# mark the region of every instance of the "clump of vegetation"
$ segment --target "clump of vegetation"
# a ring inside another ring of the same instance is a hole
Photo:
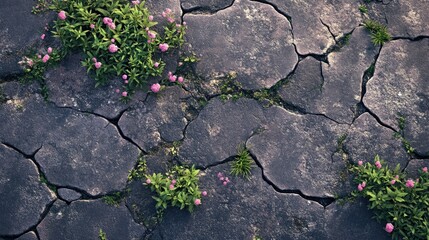
[[[237,76],[237,72],[230,72],[227,77],[227,78],[220,87],[221,94],[220,97],[221,100],[226,101],[231,99],[233,100],[237,100],[240,98],[244,97],[244,94],[241,83],[235,80]]]
[[[371,35],[371,39],[374,45],[382,45],[387,42],[391,40],[391,36],[387,29],[387,27],[373,20],[365,20],[364,23],[365,28],[369,31]]]
[[[119,205],[126,196],[127,192],[121,192],[120,191],[104,196],[103,195],[103,200],[106,204],[114,206],[119,206]]]
[[[249,179],[251,174],[251,170],[253,166],[253,159],[250,155],[249,151],[246,149],[244,145],[243,145],[239,147],[237,156],[231,164],[231,174],[237,176],[241,176],[246,178]]]
[[[359,8],[358,8],[361,13],[366,13],[364,14],[368,13],[368,8],[364,5],[360,5]]]
[[[412,154],[416,151],[415,150],[411,145],[409,141],[404,137],[405,135],[404,128],[405,130],[406,121],[405,117],[399,114],[398,115],[397,120],[398,124],[399,132],[395,132],[394,135],[395,138],[399,139],[402,143],[404,148],[408,154]]]
[[[35,6],[33,6],[32,11],[33,14],[38,14],[43,13],[49,10],[49,2],[46,0],[37,0],[37,2]]]
[[[140,154],[138,158],[137,165],[134,169],[130,170],[128,177],[128,182],[130,182],[134,180],[141,179],[144,177],[147,171],[147,166],[146,161],[143,155]]]
[[[99,240],[107,240],[107,237],[105,232],[101,229],[99,229]]]
[[[165,174],[157,173],[150,175],[146,175],[146,184],[157,195],[152,197],[156,202],[156,206],[159,211],[163,211],[169,206],[178,207],[181,209],[187,208],[191,213],[195,208],[195,207],[201,204],[201,192],[198,185],[199,181],[199,170],[195,169],[194,166],[190,167],[180,166],[175,166]]]
[[[420,176],[416,179],[407,178],[400,170],[399,163],[393,171],[387,167],[382,159],[377,155],[374,160],[373,164],[368,162],[364,163],[360,160],[357,166],[351,166],[350,170],[355,176],[354,181],[357,185],[357,190],[352,192],[352,196],[359,197],[363,197],[369,200],[369,208],[373,210],[378,220],[386,224],[385,231],[392,234],[392,239],[426,239],[429,234],[429,213],[427,210],[429,207],[429,176],[427,167],[420,169]]]

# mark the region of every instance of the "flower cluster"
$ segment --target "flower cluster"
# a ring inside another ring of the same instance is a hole
[[[229,178],[224,176],[223,173],[219,172],[217,175],[217,176],[219,180],[219,182],[220,180],[225,187],[230,181]]]

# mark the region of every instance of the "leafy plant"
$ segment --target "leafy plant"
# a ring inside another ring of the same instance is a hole
[[[243,145],[239,147],[239,148],[237,156],[231,164],[231,174],[235,175],[236,176],[240,176],[248,178],[250,177],[252,166],[253,168],[253,160],[248,150]]]
[[[126,196],[126,192],[122,192],[118,191],[108,195],[103,196],[103,200],[106,204],[114,206],[118,206],[125,197]]]
[[[162,211],[169,206],[178,207],[181,209],[187,208],[191,213],[196,206],[201,204],[201,192],[198,185],[199,179],[199,170],[195,169],[194,166],[189,168],[184,166],[175,166],[165,174],[155,173],[151,175],[147,175],[146,185],[150,187],[151,191],[155,192],[158,196],[153,196],[156,202],[156,208]]]
[[[137,162],[137,166],[134,169],[130,170],[128,177],[128,181],[131,182],[129,181],[140,179],[144,177],[147,171],[147,166],[146,161],[143,155],[140,155]]]
[[[419,178],[415,179],[409,179],[401,172],[399,163],[394,170],[389,169],[377,155],[374,160],[374,164],[361,162],[356,166],[351,166],[350,171],[355,174],[354,182],[358,184],[358,190],[352,191],[352,196],[359,196],[369,199],[369,208],[373,210],[378,220],[386,223],[385,230],[392,234],[393,239],[426,239],[429,234],[429,213],[427,210],[429,207],[429,176],[426,167],[421,170]]]
[[[102,229],[99,229],[99,240],[107,240],[107,237],[105,231],[104,233]]]
[[[368,8],[364,5],[360,5],[359,8],[358,8],[361,13],[366,13],[364,14],[368,13]]]
[[[401,140],[402,143],[404,148],[408,154],[413,154],[415,151],[415,149],[411,146],[410,142],[406,139],[404,135],[405,135],[404,131],[406,123],[406,121],[405,117],[399,114],[398,115],[397,120],[399,131],[394,133],[394,137],[400,140]]]
[[[383,25],[373,20],[365,20],[364,23],[365,28],[370,31],[371,35],[371,41],[376,45],[381,45],[391,40],[391,36],[388,31],[386,26]]]
[[[126,98],[128,93],[132,93],[138,88],[145,87],[148,78],[154,76],[160,76],[164,70],[165,64],[161,57],[163,52],[183,45],[186,26],[175,22],[174,16],[170,9],[166,9],[163,14],[167,23],[162,32],[158,33],[154,28],[157,24],[144,5],[144,1],[139,4],[131,4],[126,0],[54,0],[51,8],[59,13],[59,19],[55,21],[53,34],[60,38],[63,45],[67,50],[76,49],[82,49],[86,57],[82,64],[95,74],[96,86],[107,83],[107,80],[113,76],[120,76],[124,79],[123,94]]]

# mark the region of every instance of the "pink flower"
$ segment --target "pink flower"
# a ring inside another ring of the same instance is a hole
[[[396,180],[394,179],[390,181],[390,184],[393,185],[396,183]]]
[[[181,27],[181,24],[176,24],[177,29],[178,28]]]
[[[168,74],[169,77],[173,75],[171,71],[169,71]]]
[[[411,188],[413,188],[415,183],[414,182],[414,181],[410,179],[406,181],[406,187]]]
[[[195,199],[194,204],[198,206],[199,205],[201,204],[201,200],[199,199]]]
[[[92,60],[95,64],[97,61],[98,60],[94,57],[93,56]]]
[[[58,18],[62,20],[65,20],[66,18],[66,12],[64,11],[60,11],[58,14]]]
[[[151,184],[151,180],[149,178],[147,179],[146,180],[146,184]]]
[[[44,34],[42,34],[41,37],[42,40],[44,40],[46,35]]]
[[[396,175],[395,178],[397,180],[399,180],[399,175]]]
[[[173,179],[171,183],[174,184],[176,184],[176,180]]]
[[[168,17],[167,20],[168,22],[173,23],[175,21],[174,18],[170,17]]]
[[[108,24],[108,26],[111,30],[115,30],[116,26],[115,23],[110,23],[112,24]]]
[[[148,33],[148,37],[152,39],[156,38],[156,33],[151,31],[146,32]]]
[[[116,89],[115,92],[118,93],[121,91],[118,89]]]
[[[127,97],[128,94],[125,90],[123,93],[122,91],[122,96],[125,97]]]
[[[123,80],[127,80],[128,78],[129,77],[125,74],[123,74],[122,77]]]
[[[179,62],[178,65],[179,67],[183,65],[183,62]]]
[[[376,160],[375,165],[378,169],[382,168],[382,166],[380,162],[378,160],[377,162]]]
[[[168,50],[169,46],[167,43],[162,43],[164,44],[159,44],[159,48],[161,51],[162,52],[166,52]]]
[[[361,183],[362,187],[365,188],[366,186],[366,182],[365,181]]]
[[[172,13],[172,10],[170,8],[166,8],[165,11],[166,14],[168,14]]]
[[[385,231],[389,233],[393,232],[394,228],[393,224],[391,223],[387,223],[385,227]]]
[[[207,192],[205,191],[203,191],[202,194],[202,196],[207,196]]]
[[[363,165],[363,161],[361,159],[359,162],[358,160],[358,165],[361,166]]]
[[[115,41],[115,39],[111,39],[111,43],[114,43]]]
[[[93,29],[95,28],[95,24],[90,24],[90,28]]]
[[[176,75],[173,75],[169,76],[169,81],[171,82],[175,82],[177,78],[177,76]]]
[[[51,47],[48,47],[47,52],[49,54],[51,54],[53,50]]]
[[[225,182],[224,180],[223,185],[226,186],[228,182],[226,180]]]
[[[185,22],[181,23],[184,25],[187,25],[187,23]]]
[[[103,18],[103,23],[107,25],[114,23],[112,22],[114,21],[110,18],[106,17]]]
[[[153,21],[154,17],[151,15],[148,17],[149,21]]]
[[[28,59],[27,62],[28,66],[31,67],[32,67],[34,63],[32,59]]]
[[[140,4],[140,1],[138,0],[134,1],[131,2],[133,3],[131,4],[136,5]]]
[[[96,69],[99,69],[102,65],[102,63],[100,62],[95,62],[94,64]]]
[[[220,172],[218,172],[217,177],[219,178],[223,176],[224,175]]]
[[[108,48],[109,52],[114,53],[118,51],[118,47],[114,44],[110,44]]]
[[[428,168],[427,167],[423,167],[422,170],[423,172],[427,173],[428,172]]]
[[[224,177],[220,177],[219,179],[220,181],[224,181]]]
[[[365,188],[360,184],[359,183],[357,188],[360,192],[361,191]]]
[[[173,190],[174,189],[174,185],[172,184],[170,184],[169,187],[170,190]]]
[[[159,92],[159,91],[161,87],[162,86],[158,83],[154,84],[152,84],[150,88],[152,92],[156,93]]]
[[[159,62],[155,62],[154,65],[155,68],[158,68],[160,64]]]
[[[51,57],[47,54],[45,55],[44,55],[42,59],[43,63],[46,63],[50,58]]]
[[[124,83],[127,84],[130,82],[127,80],[125,80]]]
[[[184,79],[184,78],[180,76],[179,78],[178,76],[178,81],[179,83],[183,83]]]

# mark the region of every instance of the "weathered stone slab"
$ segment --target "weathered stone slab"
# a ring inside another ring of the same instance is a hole
[[[272,107],[265,112],[266,122],[265,131],[251,137],[247,143],[247,147],[256,157],[263,168],[265,177],[279,188],[285,190],[301,190],[306,196],[332,197],[339,192],[339,188],[342,184],[340,180],[340,172],[344,170],[346,163],[340,160],[334,161],[331,156],[337,151],[337,140],[346,132],[347,126],[338,124],[322,116],[308,115],[299,115],[291,113],[279,107]]]
[[[426,167],[429,168],[429,159],[413,159],[411,160],[410,160],[406,168],[405,167],[405,171],[407,175],[407,177],[416,179],[417,178],[419,177],[422,170],[422,168]]]
[[[218,99],[212,99],[209,103],[200,113],[197,119],[190,123],[186,130],[186,136],[184,141],[180,148],[179,154],[180,160],[201,166],[206,166],[220,162],[229,157],[237,154],[237,150],[240,144],[244,144],[248,138],[262,126],[263,115],[262,108],[257,101],[248,99],[240,99],[236,101],[231,101],[223,102]]]
[[[397,40],[387,43],[382,49],[376,65],[376,69],[373,78],[368,81],[367,86],[367,92],[363,99],[366,106],[379,117],[381,121],[398,130],[399,128],[397,119],[399,114],[403,116],[405,120],[405,137],[419,154],[429,156],[429,93],[429,71],[427,60],[429,57],[429,39],[424,39],[419,41]]]
[[[235,0],[182,0],[181,2],[181,6],[184,10],[189,11],[195,10],[200,11],[206,11],[213,12],[218,11],[232,5],[234,1]]]
[[[392,0],[385,4],[374,4],[369,6],[369,13],[372,19],[378,19],[382,23],[386,22],[390,33],[396,37],[406,37],[429,36],[429,27],[427,23],[429,20],[429,16],[427,13],[427,9],[429,9],[429,1],[425,0],[410,0],[406,1]]]
[[[16,239],[19,240],[38,240],[38,239],[35,233],[31,231],[23,235]]]
[[[358,9],[360,3],[352,0],[340,1],[294,1],[272,0],[266,1],[273,4],[281,11],[290,16],[293,28],[294,40],[298,52],[303,55],[312,53],[317,54],[324,54],[330,47],[336,43],[332,33],[336,38],[352,31],[361,21],[361,15]]]
[[[183,138],[183,131],[188,122],[185,117],[186,113],[186,104],[184,100],[189,96],[183,89],[178,86],[168,87],[164,90],[156,94],[151,94],[145,103],[138,106],[135,109],[125,112],[119,121],[119,125],[125,136],[129,137],[140,146],[143,150],[148,151],[158,146],[163,141],[172,142],[180,140]]]
[[[300,108],[308,112],[314,111],[316,108],[316,101],[321,98],[324,81],[322,74],[321,62],[311,57],[307,57],[299,63],[293,75],[290,76],[288,81],[279,89],[279,95],[282,99],[284,101],[292,105]]]
[[[201,184],[200,189],[209,192],[207,196],[202,198],[202,203],[191,215],[189,212],[171,208],[165,214],[162,222],[151,237],[151,239],[175,239],[179,240],[190,239],[251,239],[256,236],[266,239],[283,239],[287,240],[298,239],[319,239],[327,239],[323,207],[316,202],[306,200],[295,194],[283,194],[275,192],[262,178],[261,170],[257,167],[253,168],[251,179],[247,180],[229,176],[231,181],[227,186],[223,186],[221,181],[216,176],[219,171],[228,176],[230,170],[228,165],[223,164],[215,167],[209,168],[200,179]]]
[[[31,160],[25,159],[17,152],[0,143],[0,165],[1,163],[0,173],[0,236],[10,235],[9,236],[22,234],[37,224],[43,212],[46,208],[55,198],[54,194],[43,184],[39,181],[39,176],[36,165],[31,162]]]
[[[2,46],[0,50],[0,78],[7,75],[21,73],[22,71],[18,63],[26,50],[30,49],[33,46],[42,41],[40,37],[43,32],[45,32],[44,27],[55,16],[52,14],[47,14],[35,15],[31,13],[34,2],[30,2],[25,0],[3,0],[0,6],[0,45]]]
[[[237,80],[246,89],[254,89],[269,88],[277,82],[288,75],[293,69],[298,60],[292,42],[291,27],[286,17],[276,12],[274,8],[266,4],[240,0],[236,0],[232,6],[213,15],[202,15],[186,14],[183,19],[188,23],[189,29],[186,37],[191,51],[195,52],[200,60],[196,65],[196,72],[205,78],[221,76],[233,71],[237,72]]]
[[[356,163],[360,160],[373,163],[374,157],[378,154],[381,158],[387,162],[389,166],[394,168],[398,163],[403,167],[407,164],[409,157],[404,149],[400,140],[394,137],[394,131],[381,125],[368,113],[364,113],[355,120],[351,128],[349,129],[347,137],[343,144],[350,160]]]
[[[122,138],[116,128],[105,119],[91,115],[72,112],[63,121],[57,122],[58,126],[53,126],[47,137],[43,142],[43,147],[39,150],[35,156],[36,161],[39,163],[45,173],[48,180],[52,183],[61,186],[72,186],[83,190],[92,195],[97,195],[108,192],[122,190],[125,186],[129,170],[131,170],[137,159],[139,152],[138,148]]]
[[[157,222],[157,216],[156,201],[151,197],[156,195],[155,193],[151,192],[150,188],[142,184],[146,179],[142,179],[142,181],[134,181],[129,184],[130,191],[130,195],[126,198],[126,205],[130,210],[133,217],[136,222],[143,225],[148,228],[153,228]]]
[[[57,201],[51,208],[49,213],[37,227],[40,239],[67,239],[71,240],[88,239],[98,239],[100,229],[105,233],[107,239],[143,239],[145,228],[135,223],[132,218],[126,207],[122,205],[118,207],[107,205],[100,200],[96,201],[76,201],[68,205],[61,201]]]
[[[62,200],[63,199],[68,202],[74,201],[80,198],[81,196],[81,194],[71,189],[65,188],[59,188],[58,191],[59,196]]]

